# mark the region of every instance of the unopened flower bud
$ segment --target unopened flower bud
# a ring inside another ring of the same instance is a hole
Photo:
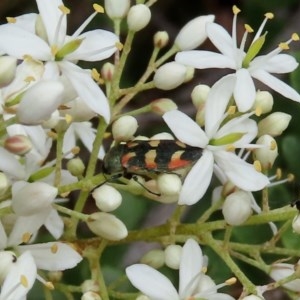
[[[257,91],[255,101],[253,108],[254,111],[257,107],[258,108],[260,109],[262,114],[272,111],[274,100],[273,102],[273,97],[271,93],[267,91]]]
[[[9,181],[6,175],[2,172],[0,172],[0,195],[4,194],[7,189],[9,186]]]
[[[244,300],[262,300],[264,299],[260,297],[255,295],[249,295],[241,299]]]
[[[156,72],[153,79],[155,86],[160,89],[165,90],[170,90],[175,88],[181,85],[185,80],[187,69],[188,68],[183,65],[175,62],[170,62],[161,66]]]
[[[291,264],[283,263],[276,263],[278,264],[273,264],[271,267],[270,277],[276,281],[278,281],[287,277],[291,275],[295,272],[295,266]],[[300,279],[296,279],[287,283],[283,284],[284,287],[292,291],[296,292],[300,292]]]
[[[102,237],[108,240],[115,241],[120,240],[124,238],[128,235],[128,232],[126,227],[123,222],[113,215],[108,213],[102,212],[97,212],[92,214],[91,214],[88,220],[87,219],[87,224],[90,230],[97,235]]]
[[[201,108],[205,105],[210,88],[208,85],[200,84],[196,86],[195,86],[191,94],[192,101],[197,110]]]
[[[21,124],[30,125],[39,125],[44,121],[49,119],[51,115],[57,108],[61,104],[64,86],[59,81],[51,80],[44,80],[37,83],[25,92],[17,109],[16,115],[18,120]]]
[[[122,19],[127,13],[129,9],[130,5],[130,0],[105,0],[104,7],[105,5],[105,11],[108,16],[112,19]]]
[[[51,129],[55,127],[59,122],[61,118],[60,117],[59,111],[57,109],[51,114],[50,118],[45,121],[41,124],[43,128],[47,129]]]
[[[137,32],[147,26],[151,18],[151,12],[148,6],[147,6],[143,4],[138,4],[133,6],[129,9],[129,11],[127,17],[127,22],[129,30]]]
[[[274,162],[278,155],[278,149],[277,144],[275,140],[272,136],[268,135],[262,135],[256,142],[257,145],[261,145],[264,147],[254,149],[254,156],[256,160],[259,160],[263,169],[263,170],[267,170],[273,167]]]
[[[106,184],[95,189],[92,194],[95,201],[96,205],[101,211],[108,212],[112,211],[119,207],[122,201],[122,196],[119,191],[115,189],[115,188]]]
[[[162,132],[157,134],[156,134],[150,137],[152,138],[149,139],[154,140],[174,140],[174,137],[172,136],[173,135],[167,132]]]
[[[51,282],[59,282],[61,281],[63,276],[63,272],[61,271],[49,271],[48,273],[48,277]]]
[[[258,136],[262,136],[263,135],[268,134],[274,137],[277,136],[281,135],[283,131],[287,128],[291,119],[291,115],[281,112],[274,112],[265,118],[261,120],[258,124]]]
[[[100,300],[102,299],[98,293],[92,291],[88,291],[82,294],[84,295],[81,296],[81,300]]]
[[[156,32],[153,39],[154,43],[154,46],[161,49],[167,45],[169,41],[169,36],[167,32],[165,31],[159,31],[157,32]]]
[[[205,41],[207,37],[206,28],[206,24],[209,23],[213,22],[215,18],[213,15],[207,15],[205,16],[201,16],[194,19],[188,22],[179,32],[175,40],[175,44],[181,51],[184,50],[189,50],[197,48],[200,45]]]
[[[113,123],[112,128],[112,133],[115,141],[119,142],[122,141],[126,141],[131,140],[136,132],[138,125],[137,121],[134,117],[130,116],[122,116]]]
[[[46,183],[42,182],[35,182],[31,183],[23,182],[16,182],[12,188],[12,207],[15,213],[22,216],[27,216],[39,213],[46,208],[49,207],[54,200],[57,194],[58,190],[54,187]]]
[[[164,113],[168,111],[177,109],[177,105],[176,104],[173,100],[166,98],[162,98],[155,100],[150,103],[152,112],[153,112],[159,115],[163,115]]]
[[[165,264],[169,267],[173,269],[178,270],[180,265],[180,262],[182,254],[182,246],[178,245],[170,245],[165,248]]]
[[[165,262],[165,254],[163,250],[159,249],[154,249],[149,251],[141,258],[140,262],[144,264],[146,264],[156,269],[157,269],[163,266]]]
[[[67,163],[67,168],[70,173],[74,176],[78,177],[78,176],[82,175],[85,169],[85,166],[82,160],[78,157],[76,158],[70,159]]]
[[[17,258],[14,252],[10,251],[0,251],[0,282],[1,286],[8,273],[13,265],[17,260]]]
[[[1,56],[0,59],[0,88],[1,88],[9,84],[14,78],[16,70],[17,60],[16,58],[9,56]]]
[[[84,281],[81,285],[81,289],[83,293],[88,292],[88,291],[99,292],[99,286],[96,281],[91,279],[86,279],[88,280],[84,280]]]
[[[184,83],[188,82],[194,78],[195,69],[194,68],[190,66],[186,66],[187,70],[186,68],[185,80],[184,78]]]
[[[4,148],[10,152],[17,155],[23,155],[30,151],[32,149],[32,145],[28,137],[24,135],[17,135],[9,137],[4,141]]]
[[[108,62],[106,62],[103,66],[101,70],[101,75],[104,81],[109,82],[111,82],[114,74],[115,68],[115,67],[112,63]]]
[[[178,195],[181,189],[182,184],[181,180],[178,175],[174,174],[169,174],[165,173],[158,176],[157,181],[158,188],[163,195],[171,196],[174,195]]]
[[[224,202],[222,210],[224,218],[227,223],[231,225],[240,225],[244,223],[249,217],[252,214],[251,201],[250,197],[248,193],[244,191],[237,191],[227,196]]]
[[[300,215],[298,214],[294,217],[292,225],[293,230],[295,233],[300,234]]]

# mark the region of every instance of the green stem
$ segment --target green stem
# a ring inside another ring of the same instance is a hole
[[[63,158],[63,145],[64,131],[61,131],[57,133],[56,146],[56,160],[55,169],[54,186],[56,187],[60,185],[61,179],[62,162]]]

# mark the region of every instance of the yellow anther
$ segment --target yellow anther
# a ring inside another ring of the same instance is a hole
[[[47,134],[47,136],[53,139],[53,140],[57,139],[57,133],[56,133],[53,131],[48,131]]]
[[[232,8],[233,13],[236,15],[241,11],[235,4]]]
[[[261,116],[262,112],[262,110],[261,106],[257,106],[255,109],[255,115],[257,116]]]
[[[121,51],[123,48],[123,44],[120,42],[116,42],[115,46],[116,46],[119,51]]]
[[[274,14],[270,12],[269,12],[264,15],[264,16],[269,19],[273,19],[274,18]]]
[[[48,289],[53,290],[54,290],[54,286],[52,282],[48,281],[49,282],[45,282],[44,284]]]
[[[230,115],[232,115],[236,113],[236,106],[232,105],[231,107],[230,105],[227,111],[227,114]]]
[[[277,168],[276,173],[276,177],[278,180],[281,179],[282,175],[282,170],[279,168]]]
[[[253,29],[249,24],[245,24],[244,26],[246,31],[249,33],[255,32],[254,31]]]
[[[278,45],[280,49],[281,48],[283,50],[288,50],[289,49],[289,45],[287,43],[283,42]]]
[[[64,5],[59,5],[59,7],[58,7],[61,11],[62,13],[66,15],[69,14],[70,14],[70,9]]]
[[[58,249],[58,246],[55,242],[51,247],[51,251],[53,254],[57,253]]]
[[[292,40],[295,41],[299,41],[299,35],[297,33],[293,33],[292,36]]]
[[[294,174],[290,173],[287,175],[287,178],[288,182],[291,182],[295,180],[295,178]]]
[[[21,285],[22,285],[26,288],[28,288],[28,281],[25,275],[21,275],[20,277],[20,281]]]
[[[16,18],[12,17],[6,17],[7,22],[10,23],[16,23],[17,19],[16,21]]]
[[[71,154],[77,155],[80,151],[80,147],[76,146],[77,147],[73,147],[71,151],[73,153]]]
[[[101,5],[94,3],[93,6],[94,10],[98,13],[104,13],[104,9]]]
[[[73,118],[70,114],[66,114],[65,116],[65,120],[67,124],[70,124],[72,122]]]
[[[32,235],[30,232],[25,232],[22,236],[22,242],[24,243],[28,243]]]
[[[228,144],[230,145],[226,145],[226,151],[228,151],[232,152],[236,149],[234,145],[232,144]]]
[[[256,171],[261,172],[262,171],[262,167],[260,162],[257,160],[255,161],[254,161],[253,165]]]
[[[202,267],[201,272],[205,274],[207,271],[207,267]]]
[[[91,71],[92,78],[96,81],[98,81],[100,78],[100,74],[97,70],[96,68],[93,68]]]
[[[270,147],[270,151],[271,149],[272,151],[277,149],[277,145],[276,141],[272,140],[274,141],[271,141]]]
[[[33,76],[29,76],[27,77],[23,80],[27,83],[28,83],[32,82],[36,80]]]
[[[236,283],[237,281],[238,280],[234,277],[233,277],[229,279],[224,282],[228,285],[232,285]]]

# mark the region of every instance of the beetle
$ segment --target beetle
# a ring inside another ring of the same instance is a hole
[[[117,177],[129,175],[139,175],[151,177],[163,173],[176,173],[177,170],[189,168],[193,166],[202,155],[203,149],[185,144],[177,140],[135,140],[118,144],[110,149],[104,157],[103,166],[103,173],[116,178]]]

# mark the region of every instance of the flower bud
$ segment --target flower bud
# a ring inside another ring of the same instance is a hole
[[[105,0],[104,7],[105,5],[105,11],[108,16],[112,19],[122,19],[127,13],[129,9],[130,5],[130,0]]]
[[[191,94],[192,101],[197,110],[203,107],[204,106],[207,99],[208,94],[210,90],[210,88],[208,85],[200,84],[196,86],[195,86]]]
[[[200,45],[205,41],[207,37],[206,28],[206,24],[209,23],[213,22],[215,18],[213,15],[207,15],[205,16],[200,16],[188,22],[179,32],[176,38],[174,43],[181,51],[184,50],[191,50],[196,48]]]
[[[295,233],[300,234],[300,215],[298,214],[294,217],[292,225],[293,230]]]
[[[156,32],[153,39],[154,43],[154,46],[160,49],[164,47],[168,44],[169,40],[169,36],[167,32],[165,31],[160,31]]]
[[[1,286],[3,282],[6,277],[12,266],[17,260],[17,258],[14,252],[10,251],[0,251],[0,284]]]
[[[258,124],[258,136],[262,136],[263,135],[268,134],[274,137],[277,136],[281,135],[283,131],[287,128],[291,119],[291,115],[281,112],[274,112],[265,118],[261,120]]]
[[[173,269],[178,270],[180,265],[180,262],[182,254],[182,246],[178,245],[170,245],[165,248],[165,264],[169,267]]]
[[[0,59],[0,88],[1,88],[9,84],[14,78],[16,72],[17,60],[16,58],[9,56],[1,56]]]
[[[226,198],[224,202],[222,210],[225,221],[230,225],[240,225],[244,223],[249,217],[252,213],[251,202],[251,200],[248,193],[240,190],[233,193],[226,197]]]
[[[10,152],[17,155],[23,155],[30,151],[32,149],[32,145],[28,137],[24,135],[17,135],[9,137],[4,141],[4,148]]]
[[[8,188],[9,186],[9,181],[6,175],[2,172],[0,172],[0,195],[3,195]]]
[[[159,249],[154,249],[149,251],[141,258],[140,262],[144,264],[146,264],[156,269],[157,269],[163,266],[165,262],[165,254],[163,250]]]
[[[157,181],[158,188],[161,193],[168,196],[178,195],[181,189],[182,185],[182,184],[181,180],[177,174],[169,174],[165,173],[158,176]]]
[[[267,170],[272,168],[274,162],[278,155],[278,149],[277,144],[275,140],[272,136],[268,135],[262,135],[256,142],[257,145],[261,145],[264,147],[254,149],[254,158],[260,162],[263,169],[263,170]]]
[[[257,91],[255,101],[253,108],[254,111],[257,107],[258,108],[260,109],[262,114],[267,113],[272,111],[274,100],[273,102],[273,97],[271,93],[267,91]]]
[[[123,222],[113,215],[108,213],[102,212],[98,212],[91,214],[88,220],[87,219],[87,224],[90,230],[97,235],[102,237],[108,240],[115,241],[116,241],[120,240],[124,238],[128,235],[128,232],[126,227]]]
[[[123,141],[127,141],[133,139],[134,134],[135,134],[138,127],[138,125],[137,121],[134,117],[130,116],[122,116],[113,123],[112,128],[112,132],[114,140],[118,142]]]
[[[194,78],[195,69],[194,68],[190,66],[186,66],[186,72],[185,76],[184,83],[188,82]]]
[[[175,62],[170,62],[163,65],[159,68],[157,70],[154,76],[153,80],[156,87],[163,90],[170,90],[175,88],[181,85],[185,80],[187,69],[188,68],[183,65]]]
[[[102,299],[98,293],[92,291],[88,291],[86,292],[82,295],[81,300],[100,300]]]
[[[37,83],[25,92],[17,109],[16,115],[18,120],[21,124],[30,125],[39,125],[44,121],[50,118],[51,114],[55,111],[62,101],[62,96],[64,87],[63,84],[58,81],[52,80],[44,80]]]
[[[99,285],[95,281],[91,279],[86,279],[88,280],[84,280],[84,281],[81,285],[81,289],[83,293],[85,293],[89,291],[98,292],[99,292]]]
[[[264,299],[260,297],[255,295],[249,295],[241,299],[244,300],[262,300]]]
[[[294,265],[285,263],[276,263],[278,264],[273,264],[271,267],[270,277],[276,281],[283,279],[291,275],[295,272],[294,267]],[[300,292],[300,279],[296,279],[287,283],[283,284],[283,287],[295,292]]]
[[[97,188],[93,191],[92,195],[95,200],[96,205],[101,211],[108,212],[112,211],[119,207],[122,201],[122,196],[118,190],[117,190],[113,187],[105,184]]]
[[[46,183],[42,182],[35,182],[31,183],[23,182],[16,182],[12,188],[12,207],[14,211],[17,215],[26,216],[32,215],[40,212],[46,208],[48,208],[54,200],[57,195],[58,189]]]
[[[104,81],[109,82],[111,82],[114,74],[115,68],[115,67],[112,63],[108,62],[106,62],[103,66],[101,70],[101,75]]]
[[[167,132],[162,132],[157,134],[156,134],[150,137],[152,138],[149,139],[154,140],[174,140],[174,137],[172,136],[173,135]]]
[[[72,158],[74,159],[70,159],[67,163],[67,168],[68,170],[71,174],[72,175],[77,177],[82,175],[85,169],[85,166],[83,162],[80,158]]]
[[[136,32],[141,30],[142,29],[147,26],[151,18],[151,12],[148,6],[147,6],[143,4],[138,4],[133,6],[129,9],[129,11],[127,17],[127,22],[129,30]]]
[[[45,121],[41,124],[43,128],[47,129],[51,129],[53,128],[59,123],[60,119],[60,115],[58,110],[56,110],[51,114],[50,118]]]
[[[175,102],[170,99],[166,98],[162,98],[155,100],[150,103],[152,112],[153,112],[159,115],[162,115],[168,111],[174,110],[177,109],[177,106]]]

